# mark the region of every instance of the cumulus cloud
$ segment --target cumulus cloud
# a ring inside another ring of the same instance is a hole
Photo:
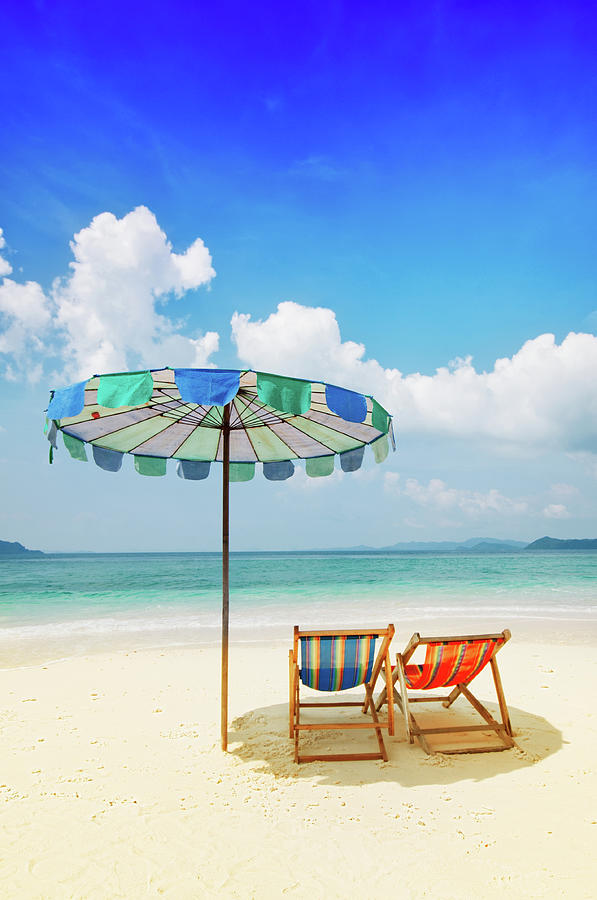
[[[407,478],[403,486],[401,486],[399,476],[390,472],[385,474],[385,486],[391,493],[408,498],[419,506],[432,508],[445,513],[452,510],[459,510],[472,518],[488,513],[503,514],[522,514],[527,512],[528,506],[526,501],[510,499],[495,489],[486,492],[482,492],[463,489],[450,488],[441,479],[431,479],[426,485],[413,478]]]
[[[344,386],[363,391],[369,383],[377,384],[385,377],[391,380],[402,375],[398,370],[385,370],[374,360],[365,360],[365,345],[349,341],[342,342],[339,326],[333,309],[319,307],[306,307],[291,301],[279,303],[277,311],[264,320],[253,322],[249,314],[235,312],[231,321],[232,337],[237,347],[239,358],[255,368],[269,369],[300,377],[320,377],[329,381],[336,381]]]
[[[367,359],[364,344],[342,340],[335,314],[331,309],[306,307],[293,302],[283,302],[267,319],[253,322],[249,314],[235,313],[231,321],[232,333],[240,358],[251,366],[303,377],[316,377],[374,395],[395,415],[399,432],[488,439],[494,444],[591,453],[597,452],[597,336],[571,333],[559,345],[552,334],[544,334],[526,342],[511,358],[498,359],[491,371],[476,371],[471,357],[455,360],[432,375],[406,374],[395,368],[384,368],[374,359]]]
[[[198,239],[182,254],[175,253],[152,212],[142,205],[120,219],[108,212],[96,216],[89,225],[74,236],[71,246],[75,258],[69,276],[55,282],[52,293],[56,306],[56,326],[65,336],[65,357],[69,371],[74,376],[83,376],[103,371],[119,371],[135,365],[166,364],[173,359],[180,365],[205,365],[209,357],[218,348],[218,336],[212,332],[195,339],[183,337],[169,318],[157,312],[156,301],[164,301],[170,293],[180,297],[185,291],[209,283],[215,275],[210,255],[202,240]]]
[[[0,353],[5,355],[5,375],[11,379],[20,375],[36,381],[41,375],[43,358],[51,355],[64,361],[62,377],[66,382],[99,372],[168,364],[203,366],[209,364],[209,357],[218,349],[219,337],[215,331],[188,337],[181,332],[182,326],[157,309],[171,299],[210,282],[215,275],[209,251],[201,239],[197,239],[182,253],[176,253],[150,210],[141,206],[119,219],[108,211],[96,216],[87,227],[75,234],[71,246],[74,258],[68,275],[56,279],[48,295],[35,281],[20,285],[6,277],[0,287]],[[0,250],[5,242],[0,232]]]

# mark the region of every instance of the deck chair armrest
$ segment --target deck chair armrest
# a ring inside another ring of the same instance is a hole
[[[418,647],[421,640],[420,634],[418,632],[413,634],[407,645],[401,655],[402,660],[405,665],[413,654],[417,647]]]
[[[383,639],[377,653],[372,671],[371,676],[368,682],[369,686],[373,689],[379,676],[384,661],[388,654],[389,646],[394,635],[395,631],[393,624],[389,624],[387,630],[381,634],[383,634]]]

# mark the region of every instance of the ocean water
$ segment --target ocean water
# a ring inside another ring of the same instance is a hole
[[[500,630],[508,626],[513,632],[588,635],[597,631],[597,553],[588,551],[501,554],[317,553],[235,553],[230,556],[231,641],[289,641],[294,623],[302,627],[375,626],[393,622],[405,638],[414,630],[433,635],[449,629]],[[0,561],[0,667],[112,648],[215,643],[219,638],[221,618],[221,561],[218,553],[54,555]]]

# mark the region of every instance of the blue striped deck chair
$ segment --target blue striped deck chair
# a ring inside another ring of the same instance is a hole
[[[294,741],[295,763],[319,760],[341,761],[346,760],[379,759],[387,761],[388,757],[381,729],[386,728],[391,736],[394,732],[393,704],[389,705],[387,718],[382,720],[378,717],[373,697],[373,689],[383,667],[387,690],[391,690],[391,666],[389,648],[394,632],[394,627],[391,623],[386,629],[368,629],[321,631],[301,631],[295,625],[293,649],[289,653],[290,680],[289,703],[289,734]],[[299,736],[302,731],[358,729],[375,729],[379,751],[374,753],[357,753],[301,755],[299,751]],[[327,708],[346,707],[361,707],[363,714],[371,713],[366,721],[352,722],[317,722],[305,723],[301,721],[301,710],[314,707]],[[361,686],[365,689],[365,700],[302,701],[300,697],[300,684],[317,691],[334,694]],[[379,638],[381,642],[376,654],[376,645]],[[299,643],[301,658],[299,666]]]
[[[385,687],[376,702],[378,712],[391,696],[403,714],[407,737],[411,743],[417,738],[426,753],[455,753],[484,752],[514,748],[513,734],[496,658],[497,653],[512,636],[507,629],[500,633],[441,637],[422,637],[416,632],[402,654],[397,654],[397,663],[392,676],[392,688]],[[464,696],[484,721],[484,724],[472,724],[422,728],[411,709],[411,704],[438,701],[448,708],[460,695]],[[468,687],[489,663],[491,669],[502,721],[498,722]],[[495,733],[500,742],[496,744],[478,743],[466,746],[453,738],[451,746],[430,748],[426,735],[456,735],[469,732]],[[421,664],[411,663],[411,659],[419,647],[425,647],[425,659]],[[423,692],[439,689],[451,689],[450,694],[428,695]],[[422,692],[424,696],[411,696],[410,691]]]

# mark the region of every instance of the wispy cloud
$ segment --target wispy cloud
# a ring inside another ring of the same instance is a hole
[[[555,519],[566,519],[572,517],[566,506],[562,504],[548,504],[543,510],[543,514],[546,518]]]
[[[489,513],[498,514],[519,515],[528,512],[528,503],[524,500],[510,498],[495,489],[484,492],[449,487],[440,479],[431,479],[426,485],[413,478],[407,478],[403,486],[396,473],[385,473],[385,487],[390,493],[407,498],[418,506],[431,508],[445,513],[450,511],[459,510],[471,518]]]
[[[326,155],[313,154],[295,162],[290,170],[290,174],[303,176],[324,181],[337,181],[345,175],[346,171],[335,164],[333,160]]]

